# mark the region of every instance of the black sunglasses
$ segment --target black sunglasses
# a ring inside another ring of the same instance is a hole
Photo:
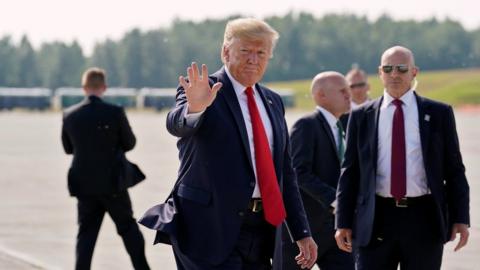
[[[351,83],[350,88],[362,88],[366,86],[368,84],[365,82],[359,82],[361,83],[352,84]]]
[[[408,72],[409,68],[408,66],[404,64],[399,64],[401,65],[395,65],[397,66],[391,65],[385,65],[381,66],[382,71],[385,73],[390,73],[392,72],[394,68],[400,73],[404,73]]]

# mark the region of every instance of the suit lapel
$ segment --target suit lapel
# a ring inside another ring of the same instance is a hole
[[[243,118],[242,112],[234,89],[223,67],[221,70],[214,74],[223,85],[221,90],[218,93],[219,96],[223,98],[226,103],[232,114],[238,129],[246,156],[253,171],[253,164],[249,145],[247,131],[246,132],[245,122]]]
[[[282,161],[281,157],[283,146],[282,148],[281,139],[282,134],[281,131],[281,122],[280,124],[281,119],[275,114],[274,109],[274,104],[272,99],[268,93],[258,84],[256,84],[256,88],[258,91],[265,107],[271,123],[272,127],[273,141],[274,139],[273,146],[273,159],[277,176],[281,175],[279,169]]]
[[[380,107],[383,100],[383,96],[375,101],[372,105],[372,107],[368,108],[366,112],[366,120],[364,124],[368,125],[367,126],[366,131],[372,133],[368,136],[370,139],[370,149],[373,159],[373,167],[375,172],[377,168],[378,145],[378,123],[380,112]]]
[[[320,123],[322,128],[323,128],[329,139],[332,149],[336,155],[340,163],[340,159],[338,155],[338,151],[334,136],[332,132],[331,128],[328,123],[328,122],[321,111],[316,110],[316,116]]]
[[[418,120],[420,132],[420,137],[422,149],[422,153],[425,169],[427,163],[426,163],[428,155],[427,156],[428,151],[430,132],[430,118],[431,116],[430,109],[427,102],[425,102],[424,98],[418,96],[414,91],[415,95],[418,109]]]

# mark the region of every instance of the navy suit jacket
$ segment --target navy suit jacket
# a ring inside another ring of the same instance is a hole
[[[418,108],[420,136],[425,170],[429,188],[436,204],[435,216],[444,241],[448,241],[453,223],[469,224],[469,187],[465,175],[465,170],[460,152],[454,116],[452,108],[448,105],[419,96],[415,93]],[[367,105],[353,111],[350,117],[347,133],[347,148],[337,191],[337,201],[336,228],[349,228],[353,230],[354,246],[364,246],[368,244],[371,238],[374,219],[378,141],[378,128],[379,110],[383,97],[380,97]]]
[[[155,229],[159,230],[157,240],[165,240],[164,233],[168,234],[171,240],[176,242],[183,253],[192,258],[212,264],[220,264],[230,255],[238,238],[243,215],[252,196],[255,185],[255,178],[246,128],[238,100],[232,85],[224,69],[210,76],[210,85],[220,81],[223,85],[212,104],[208,107],[194,127],[186,126],[184,116],[187,105],[185,93],[182,87],[178,87],[175,108],[170,111],[167,118],[167,129],[173,135],[179,137],[177,145],[179,150],[180,166],[176,185],[171,195],[170,206],[166,212],[161,208],[154,209],[142,219],[141,223]],[[291,163],[287,126],[284,119],[284,107],[279,95],[264,87],[256,84],[272,124],[274,143],[273,156],[275,169],[287,213],[287,221],[294,241],[311,235],[300,197],[294,172]],[[277,228],[277,245],[281,234]],[[176,213],[172,223],[171,211]],[[276,244],[275,254],[280,251]]]
[[[324,225],[325,220],[331,219],[330,205],[335,199],[335,195],[340,172],[340,161],[338,156],[336,143],[330,127],[324,116],[320,111],[316,110],[315,112],[298,120],[292,127],[290,138],[291,137],[292,159],[304,205],[312,232],[317,234]]]

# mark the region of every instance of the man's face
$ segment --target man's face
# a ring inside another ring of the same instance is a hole
[[[232,42],[229,46],[224,46],[224,58],[225,64],[233,77],[244,86],[252,86],[261,80],[266,70],[271,54],[271,43],[267,41],[253,41],[234,38]]]
[[[324,98],[324,107],[334,115],[339,116],[349,111],[350,109],[350,94],[349,87],[346,80],[342,77],[333,77],[329,79],[328,86],[323,90],[324,95],[323,100]]]
[[[403,51],[395,51],[388,55],[384,56],[381,62],[381,66],[379,68],[379,75],[382,81],[385,88],[390,94],[395,93],[397,97],[401,96],[411,88],[411,84],[417,73],[417,68],[413,65],[412,60],[410,55]]]
[[[349,82],[351,96],[353,101],[357,103],[361,103],[365,102],[368,98],[369,84],[368,84],[366,76],[365,76],[360,73],[355,73],[354,75],[348,78],[348,84]]]

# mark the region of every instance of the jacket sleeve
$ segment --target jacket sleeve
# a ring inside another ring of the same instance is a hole
[[[186,96],[183,87],[179,86],[177,89],[176,100],[176,104],[174,108],[168,113],[166,122],[167,130],[173,135],[177,137],[185,137],[192,136],[196,131],[200,127],[204,117],[205,113],[200,116],[194,126],[187,125],[185,117],[185,114],[188,107],[187,102]]]
[[[73,154],[74,148],[67,131],[65,117],[64,115],[63,119],[61,135],[62,144],[65,152],[68,154]]]
[[[293,241],[297,241],[306,237],[311,236],[311,232],[300,194],[296,176],[293,167],[291,158],[289,137],[287,128],[285,130],[286,143],[284,153],[283,176],[283,197],[287,215],[286,222],[289,233]],[[284,114],[284,109],[283,104],[280,99],[280,103]],[[283,124],[287,127],[285,119]]]
[[[351,114],[347,130],[347,145],[343,163],[342,166],[342,170],[337,188],[336,198],[337,204],[335,219],[336,219],[336,228],[346,228],[353,229],[354,212],[356,207],[356,201],[359,190],[359,180],[360,176],[357,141],[358,139],[358,128],[361,110],[358,111],[355,111]]]
[[[443,134],[445,134],[445,139],[444,143],[445,147],[444,152],[445,161],[444,162],[446,190],[450,219],[452,223],[470,224],[469,211],[469,186],[465,174],[465,168],[463,163],[457,134],[454,114],[452,108],[448,106],[445,117],[444,116]]]
[[[119,131],[120,141],[121,147],[124,152],[126,152],[134,148],[134,147],[136,143],[136,138],[130,126],[125,112],[123,108],[120,108],[120,117],[119,121],[120,127]]]
[[[291,139],[292,157],[293,165],[296,174],[299,187],[306,193],[322,204],[327,208],[328,208],[335,198],[336,189],[327,184],[314,174],[312,170],[315,153],[314,154],[315,149],[314,144],[316,135],[312,121],[309,119],[300,119],[293,126],[290,138]]]

